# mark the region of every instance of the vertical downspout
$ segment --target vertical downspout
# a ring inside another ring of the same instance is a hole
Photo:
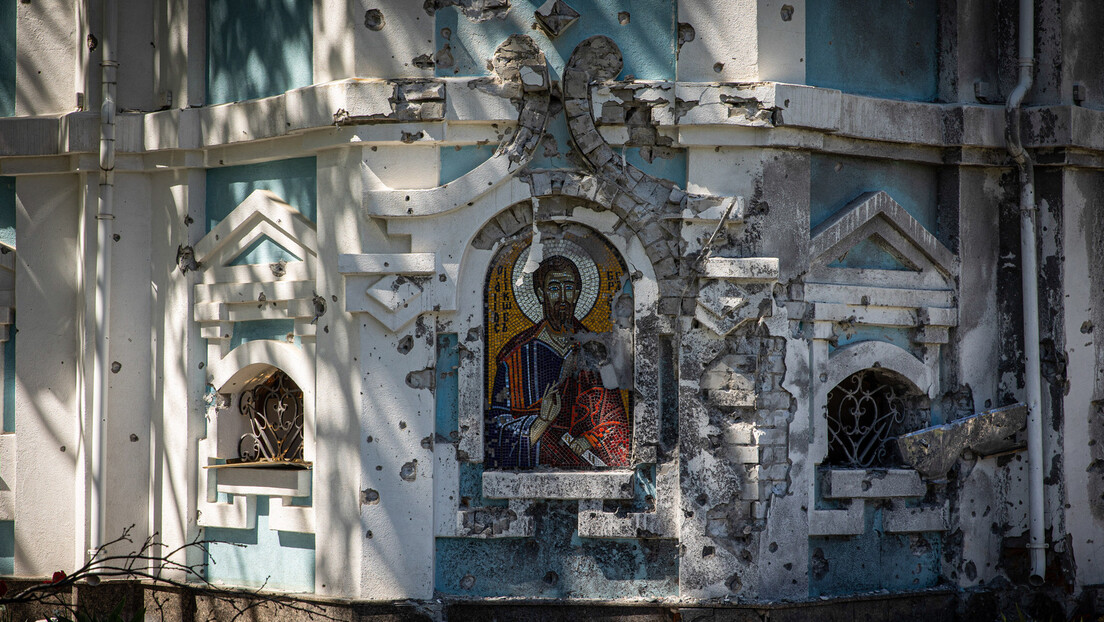
[[[105,503],[105,434],[108,399],[108,380],[107,376],[110,316],[111,270],[111,251],[113,228],[115,146],[116,86],[118,63],[115,56],[117,37],[117,11],[116,0],[103,0],[102,89],[100,157],[100,180],[96,219],[97,224],[96,271],[94,316],[95,346],[93,365],[92,443],[91,454],[90,544],[89,551],[90,557],[104,542]]]
[[[1038,292],[1038,263],[1036,249],[1034,163],[1021,143],[1021,104],[1033,81],[1034,57],[1034,13],[1033,0],[1019,0],[1019,50],[1018,54],[1019,80],[1006,105],[1007,127],[1006,131],[1007,149],[1019,169],[1021,185],[1020,201],[1023,310],[1025,353],[1025,381],[1027,394],[1028,420],[1029,495],[1030,511],[1029,546],[1031,562],[1030,583],[1041,586],[1045,578],[1045,508],[1043,474],[1044,470],[1042,440],[1041,385]]]

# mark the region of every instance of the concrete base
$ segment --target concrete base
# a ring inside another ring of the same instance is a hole
[[[948,587],[907,593],[862,595],[782,603],[718,603],[706,606],[684,607],[677,604],[592,602],[588,604],[541,601],[466,602],[437,599],[428,602],[374,603],[253,592],[159,586],[135,582],[117,581],[59,591],[55,600],[29,605],[12,605],[0,597],[14,620],[34,620],[63,612],[63,604],[77,603],[82,608],[105,615],[125,597],[124,618],[131,616],[140,602],[144,605],[147,619],[177,622],[236,619],[281,621],[332,620],[352,622],[460,622],[494,620],[501,622],[565,622],[583,620],[607,622],[743,622],[889,620],[896,622],[961,621],[998,618],[1019,619],[1018,609],[1028,619],[1095,619],[1104,613],[1104,586],[1087,587],[1077,598],[1058,589],[1033,590],[1010,586],[1006,589],[957,591]],[[39,581],[8,579],[9,595]]]

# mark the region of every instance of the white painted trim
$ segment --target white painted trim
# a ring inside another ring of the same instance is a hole
[[[849,376],[859,371],[870,368],[880,368],[896,372],[913,384],[924,394],[929,394],[935,383],[935,372],[909,352],[895,345],[881,341],[864,341],[837,349],[829,356],[827,377],[821,384],[826,387],[825,394]]]

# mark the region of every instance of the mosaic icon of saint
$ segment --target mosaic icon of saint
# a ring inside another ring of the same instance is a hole
[[[533,291],[543,310],[543,318],[508,341],[495,356],[495,370],[486,435],[488,464],[493,468],[526,468],[541,465],[563,468],[625,467],[629,465],[631,441],[630,425],[620,390],[603,387],[600,370],[608,354],[600,340],[579,338],[589,332],[576,316],[582,282],[578,266],[566,257],[554,255],[541,262],[532,279]]]

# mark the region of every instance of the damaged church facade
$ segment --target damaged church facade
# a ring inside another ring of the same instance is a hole
[[[728,602],[773,603],[869,594],[1037,587],[1069,614],[1104,578],[1104,362],[1104,180],[1104,80],[1097,69],[1104,9],[1065,0],[751,1],[484,0],[364,3],[100,0],[61,9],[24,2],[0,8],[0,160],[0,288],[4,378],[0,470],[0,575],[37,578],[81,566],[90,551],[133,524],[137,541],[155,532],[167,551],[200,537],[219,542],[178,553],[212,584],[358,601],[480,602],[486,599],[651,602],[684,607]]]

